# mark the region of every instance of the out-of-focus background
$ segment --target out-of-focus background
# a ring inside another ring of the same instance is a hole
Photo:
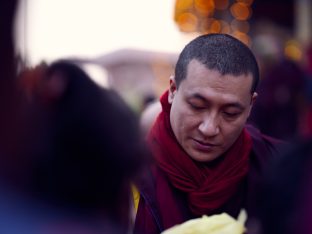
[[[99,84],[117,90],[133,109],[141,113],[149,103],[158,98],[168,85],[178,54],[187,42],[202,33],[228,33],[243,41],[253,50],[260,64],[262,84],[259,88],[259,102],[250,120],[265,132],[278,137],[288,138],[298,134],[306,134],[312,130],[310,108],[311,98],[311,73],[312,1],[306,0],[152,0],[113,1],[109,0],[24,0],[20,2],[16,27],[16,39],[17,53],[21,66],[36,65],[43,61],[49,62],[59,58],[71,58],[84,67]],[[277,110],[282,114],[277,117]]]

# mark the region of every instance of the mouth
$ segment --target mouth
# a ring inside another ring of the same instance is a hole
[[[200,141],[200,140],[193,139],[195,148],[198,150],[203,151],[211,151],[217,147],[218,147],[218,145],[213,143]]]

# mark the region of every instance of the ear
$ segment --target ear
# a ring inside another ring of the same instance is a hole
[[[170,76],[170,84],[169,91],[168,100],[169,104],[172,104],[174,97],[177,91],[177,87],[176,85],[175,78],[174,76]]]
[[[253,107],[253,103],[254,104],[256,100],[258,95],[257,92],[254,92],[251,98],[251,104]]]
[[[253,106],[257,98],[258,95],[255,91],[252,95],[250,103],[250,107],[248,115],[249,116]]]

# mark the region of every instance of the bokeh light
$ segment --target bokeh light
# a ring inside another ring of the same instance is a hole
[[[251,10],[247,5],[240,2],[237,2],[232,5],[230,9],[231,13],[233,16],[235,18],[239,20],[248,20],[251,15]]]
[[[182,11],[182,10],[186,10],[193,6],[193,0],[176,0],[176,6],[175,6],[177,10]]]
[[[213,13],[213,12],[215,8],[214,1],[212,0],[194,0],[194,6],[197,11],[201,14],[204,15],[208,15],[212,13]]]
[[[198,19],[197,16],[191,13],[186,12],[181,14],[177,17],[177,22],[179,25],[181,31],[186,32],[193,32],[197,30]]]
[[[299,61],[302,59],[302,49],[301,51],[300,45],[297,41],[293,40],[288,40],[290,41],[287,41],[285,46],[284,51],[285,56],[292,60]]]
[[[187,1],[180,0],[176,0],[175,19],[181,31],[185,32],[212,33],[220,33],[229,34],[234,36],[248,45],[251,45],[251,39],[248,35],[250,29],[250,25],[248,21],[252,15],[252,4],[255,0],[185,0]]]
[[[255,1],[253,0],[236,0],[236,1],[244,4],[248,6],[249,6]]]
[[[220,33],[221,31],[221,22],[218,20],[213,20],[213,22],[211,24],[210,29],[210,33]]]

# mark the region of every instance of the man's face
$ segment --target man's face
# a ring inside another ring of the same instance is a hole
[[[192,60],[188,66],[186,78],[180,84],[178,90],[174,78],[170,79],[169,101],[172,105],[170,115],[170,120],[171,126],[177,140],[182,147],[191,158],[197,161],[204,162],[209,162],[217,158],[227,151],[239,136],[250,113],[251,108],[257,94],[251,95],[250,91],[252,83],[252,74],[235,76],[233,75],[221,75],[218,71],[208,69],[202,64],[196,60]]]

